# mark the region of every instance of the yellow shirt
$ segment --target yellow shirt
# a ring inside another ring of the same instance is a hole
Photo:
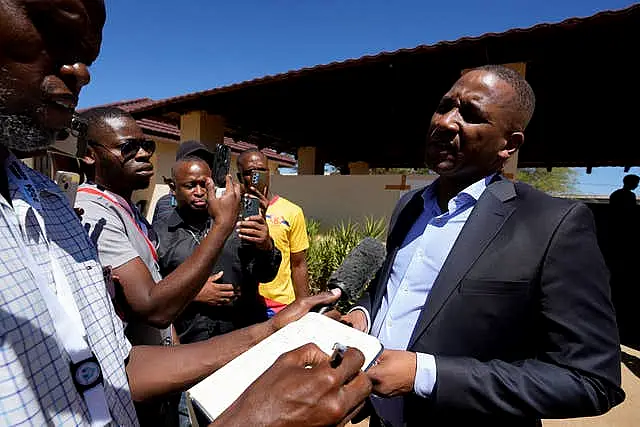
[[[292,302],[295,298],[295,294],[291,274],[290,254],[300,252],[308,249],[309,245],[304,215],[302,209],[293,203],[276,195],[267,209],[266,218],[270,234],[282,255],[282,260],[279,270],[275,279],[268,283],[261,284],[259,290],[269,308],[276,312]]]

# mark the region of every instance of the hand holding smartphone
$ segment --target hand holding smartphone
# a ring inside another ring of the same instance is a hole
[[[216,197],[219,197],[223,195],[225,191],[226,181],[226,177],[229,173],[230,166],[231,152],[230,148],[224,144],[218,144],[217,143],[212,166],[212,176],[216,189]]]
[[[257,191],[266,196],[267,184],[267,177],[268,171],[252,170],[250,177],[250,185],[254,187]]]
[[[242,197],[241,215],[241,219],[243,220],[249,217],[253,216],[260,215],[260,201],[258,198],[251,196],[246,192]]]

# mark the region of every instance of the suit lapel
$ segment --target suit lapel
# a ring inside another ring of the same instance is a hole
[[[489,185],[476,204],[460,233],[449,254],[432,288],[414,329],[408,348],[412,346],[428,327],[467,273],[491,241],[498,233],[515,208],[515,204],[511,201],[516,197],[514,184],[506,180],[501,180]]]

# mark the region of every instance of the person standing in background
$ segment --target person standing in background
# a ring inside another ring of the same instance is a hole
[[[270,191],[269,169],[267,157],[257,149],[249,149],[239,155],[237,160],[238,176],[246,191],[251,185],[249,181],[252,171],[265,172],[264,188],[255,189],[267,197],[268,203],[266,218],[270,233],[282,255],[282,262],[274,281],[260,284],[260,293],[265,299],[269,316],[273,316],[297,298],[304,297],[310,294],[306,256],[309,245],[305,219],[303,211],[299,206],[278,195],[273,195]]]

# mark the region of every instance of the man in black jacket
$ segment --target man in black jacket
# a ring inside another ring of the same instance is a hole
[[[174,323],[182,343],[196,342],[265,320],[266,310],[263,299],[258,294],[258,282],[267,282],[274,278],[279,268],[281,255],[271,239],[263,214],[242,219],[238,224],[237,231],[230,235],[212,269],[208,283]],[[216,221],[207,212],[206,179],[211,176],[211,170],[208,163],[199,157],[187,156],[177,161],[172,169],[172,190],[175,195],[177,206],[169,215],[153,225],[159,237],[159,263],[162,275],[168,275],[188,258]]]
[[[586,206],[564,199],[556,199],[525,185],[507,180],[499,175],[505,163],[524,143],[524,130],[534,110],[534,94],[520,74],[502,66],[487,66],[465,73],[444,96],[431,120],[426,149],[428,166],[440,176],[432,185],[404,195],[391,218],[387,245],[388,257],[378,277],[355,310],[345,317],[356,327],[380,337],[386,350],[368,374],[374,385],[373,404],[378,416],[372,420],[372,426],[384,421],[386,425],[468,425],[521,426],[538,425],[541,418],[568,418],[602,414],[622,401],[619,342],[614,311],[610,299],[609,276],[597,243],[592,215]]]

